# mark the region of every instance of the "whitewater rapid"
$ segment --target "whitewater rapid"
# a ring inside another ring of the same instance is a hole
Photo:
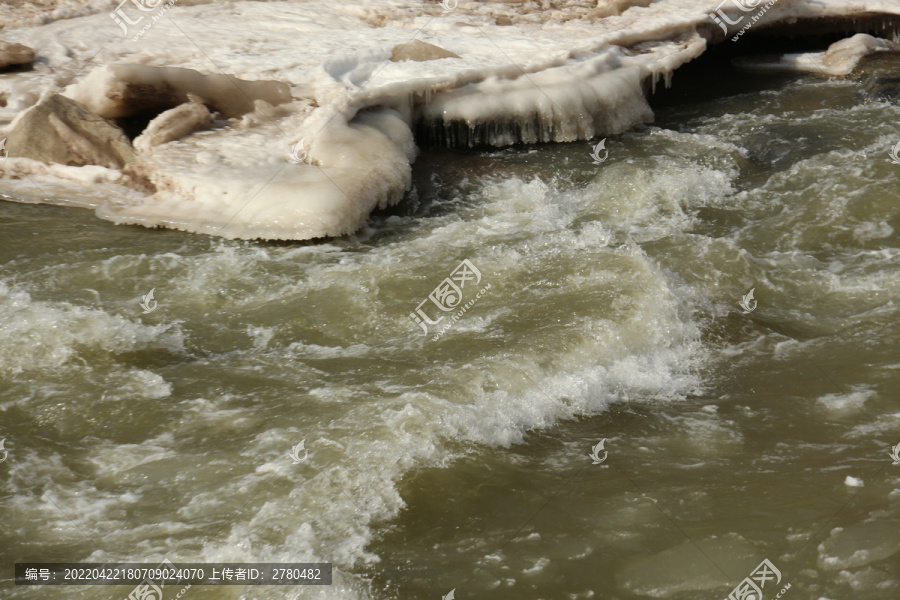
[[[596,186],[579,192],[551,183],[513,179],[480,183],[472,194],[485,205],[434,219],[398,243],[351,253],[335,245],[293,248],[203,245],[180,257],[170,251],[103,258],[78,251],[86,270],[116,277],[132,262],[154,274],[131,281],[138,289],[163,276],[169,281],[156,292],[162,306],[180,307],[176,318],[123,320],[112,306],[89,309],[65,300],[47,301],[5,284],[0,289],[3,378],[27,385],[0,409],[43,413],[42,424],[72,439],[70,448],[50,453],[24,450],[7,485],[15,499],[8,518],[19,524],[41,520],[46,531],[67,530],[72,522],[103,540],[102,548],[90,548],[79,560],[189,556],[205,561],[326,561],[335,564],[334,585],[317,591],[319,597],[339,599],[376,597],[365,574],[382,562],[369,548],[380,525],[396,517],[406,505],[398,488],[412,470],[451,465],[481,447],[509,447],[524,442],[529,432],[580,416],[601,414],[614,402],[678,397],[700,385],[691,368],[703,357],[689,289],[659,269],[623,228],[638,215],[655,211],[648,203],[620,223],[575,225],[581,214],[599,198]],[[406,314],[430,289],[420,274],[451,270],[461,254],[479,265],[492,290],[436,344],[411,324]],[[577,322],[550,337],[530,329],[553,304],[580,310]],[[95,399],[56,415],[38,408],[56,387],[87,392]],[[542,286],[556,269],[546,257],[581,265],[566,275],[563,287],[547,287],[525,302],[510,303],[525,289]],[[152,510],[160,493],[168,497],[163,515],[133,527],[134,511]],[[303,598],[305,589],[253,589],[256,598]],[[292,468],[285,451],[304,439],[310,464]],[[229,391],[203,385],[185,398],[180,391],[185,378],[224,382]],[[220,295],[248,273],[253,273],[253,290]],[[163,369],[128,364],[134,353],[171,365]],[[35,503],[33,487],[72,479]],[[259,376],[266,382],[251,393],[230,383]],[[75,282],[82,272],[58,269],[58,276]],[[201,325],[219,301],[215,326]],[[394,219],[391,229],[409,228],[412,219]],[[524,230],[540,238],[511,244]],[[614,284],[628,291],[617,298],[609,292]],[[66,592],[48,587],[45,599]],[[52,501],[67,509],[52,515]],[[74,459],[82,476],[66,464]],[[23,344],[37,350],[21,354]],[[34,543],[53,543],[39,535]]]

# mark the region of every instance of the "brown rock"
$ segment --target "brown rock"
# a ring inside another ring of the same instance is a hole
[[[0,41],[0,70],[10,66],[14,66],[28,64],[33,62],[35,54],[31,48],[20,44],[4,42]]]
[[[52,162],[73,166],[82,166],[92,164],[113,168],[120,168],[126,163],[135,159],[136,155],[132,146],[122,130],[112,123],[90,112],[83,105],[57,94],[53,94],[37,105],[21,113],[13,123],[7,137],[6,148],[11,156],[25,157],[46,162]]]
[[[414,40],[408,43],[395,46],[392,53],[391,61],[398,62],[410,60],[422,62],[444,58],[460,58],[458,55],[435,45],[417,40]]]

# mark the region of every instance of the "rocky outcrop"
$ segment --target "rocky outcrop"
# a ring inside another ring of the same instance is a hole
[[[134,149],[122,130],[112,123],[92,113],[80,104],[58,94],[53,94],[34,107],[20,114],[12,124],[7,136],[6,147],[10,156],[26,157],[45,162],[53,162],[71,166],[98,165],[110,168],[120,168],[136,158]]]
[[[435,60],[443,58],[460,58],[459,56],[438,46],[417,40],[414,40],[408,43],[394,46],[391,61],[398,62],[410,60],[421,62]]]
[[[179,139],[194,132],[208,127],[212,119],[212,115],[200,98],[188,93],[189,102],[164,112],[159,115],[151,121],[141,135],[134,140],[134,147],[141,152],[149,151],[152,147]]]
[[[21,65],[29,64],[33,62],[35,55],[34,51],[25,45],[0,41],[0,70]]]

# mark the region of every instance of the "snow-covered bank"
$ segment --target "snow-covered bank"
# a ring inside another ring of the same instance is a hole
[[[727,36],[709,14],[727,16],[729,37],[751,24],[754,30],[799,19],[900,14],[900,3],[884,0],[780,0],[752,23],[758,1],[719,4],[710,0],[660,0],[645,7],[622,2],[586,1],[512,3],[448,2],[444,4],[410,0],[333,3],[323,1],[206,3],[153,0],[132,0],[115,12],[68,18],[103,6],[89,3],[70,15],[60,6],[40,25],[3,30],[3,40],[26,44],[38,53],[34,70],[0,76],[0,123],[9,121],[50,93],[60,92],[111,119],[126,116],[149,118],[180,105],[190,92],[215,112],[211,127],[195,132],[183,127],[180,140],[142,147],[135,162],[101,180],[117,182],[87,191],[65,170],[17,156],[15,144],[6,144],[10,157],[0,163],[1,189],[22,200],[84,203],[92,195],[98,216],[117,222],[169,227],[233,238],[300,239],[347,234],[361,227],[372,210],[398,201],[410,184],[410,166],[417,153],[411,130],[423,122],[441,142],[459,145],[584,140],[619,133],[653,118],[643,94],[662,77],[668,82],[675,70]],[[427,42],[456,55],[432,60],[390,61],[393,54],[414,40]],[[147,67],[192,69],[184,89],[146,81]]]

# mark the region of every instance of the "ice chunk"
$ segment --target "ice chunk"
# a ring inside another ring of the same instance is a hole
[[[360,228],[372,210],[398,201],[411,182],[411,161],[416,157],[411,131],[396,111],[383,109],[363,112],[348,124],[342,114],[333,114],[309,148],[309,158],[314,164],[291,164],[280,154],[253,156],[240,145],[219,147],[218,151],[234,154],[202,164],[185,164],[173,169],[171,163],[154,162],[155,153],[148,158],[139,174],[150,179],[159,191],[140,203],[108,204],[98,209],[97,215],[115,222],[167,227],[229,238],[294,240],[348,234]],[[248,145],[275,152],[276,147],[244,134],[240,139]]]
[[[766,71],[806,71],[823,75],[842,77],[851,74],[863,57],[877,52],[892,51],[900,51],[900,44],[866,34],[858,34],[833,44],[824,52],[786,54],[774,61],[743,58],[735,60],[735,65],[751,70]]]
[[[119,64],[96,69],[80,82],[68,86],[63,94],[83,104],[94,113],[106,118],[119,118],[145,113],[158,113],[178,106],[188,101],[188,93],[194,94],[227,118],[240,116],[255,109],[254,100],[263,100],[272,105],[282,104],[291,100],[290,90],[287,84],[275,81],[248,81],[220,74],[206,75],[191,69],[175,67],[158,67],[130,64]]]
[[[534,73],[512,73],[506,77],[492,77],[486,80],[435,94],[429,103],[422,108],[421,115],[433,141],[452,146],[485,144],[500,146],[516,143],[560,142],[590,139],[599,134],[618,134],[637,124],[652,120],[652,112],[644,96],[642,85],[642,70],[637,66],[626,67],[621,63],[621,50],[611,49],[591,59]]]
[[[843,528],[836,528],[832,530],[829,537],[818,546],[818,567],[829,571],[862,567],[895,555],[900,549],[900,532],[895,523],[879,519],[856,524]]]
[[[900,50],[900,44],[861,33],[832,44],[822,58],[822,64],[828,69],[830,74],[841,75],[850,74],[862,57],[877,52]]]
[[[180,139],[193,132],[207,127],[211,121],[212,116],[208,109],[192,94],[188,94],[192,101],[162,113],[151,121],[141,135],[134,140],[134,147],[144,153],[154,146]]]

